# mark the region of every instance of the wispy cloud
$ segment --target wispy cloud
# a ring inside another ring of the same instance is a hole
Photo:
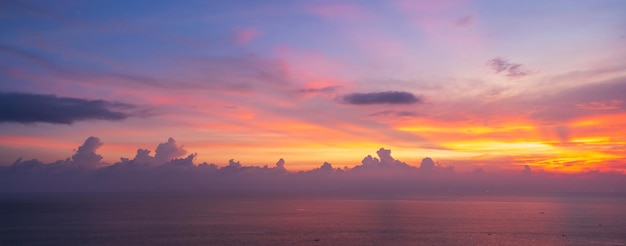
[[[319,5],[309,7],[308,12],[315,15],[325,18],[334,19],[351,19],[353,20],[360,19],[366,16],[365,10],[359,5],[342,3],[337,3],[333,4]]]
[[[332,93],[337,91],[338,90],[344,86],[325,86],[327,87],[313,88],[307,88],[299,89],[298,92],[303,93]]]
[[[517,63],[512,63],[507,60],[503,58],[498,57],[488,61],[487,64],[494,72],[498,74],[504,72],[505,72],[507,77],[516,78],[522,78],[530,75],[530,72],[524,69],[521,64]]]
[[[475,21],[475,17],[471,15],[467,15],[459,18],[454,21],[454,26],[458,27],[459,28],[465,28],[471,26]]]
[[[259,37],[260,33],[260,31],[256,28],[255,28],[250,27],[239,30],[235,35],[235,41],[240,44],[244,45],[249,43]]]
[[[367,116],[376,117],[380,116],[387,117],[391,116],[402,117],[415,117],[420,115],[416,113],[409,111],[403,111],[387,110],[383,110],[385,111],[381,111],[370,114]]]
[[[354,93],[343,95],[341,98],[342,102],[349,104],[358,105],[385,104],[408,104],[421,103],[422,99],[409,92],[395,91],[387,91],[383,92],[361,93]]]

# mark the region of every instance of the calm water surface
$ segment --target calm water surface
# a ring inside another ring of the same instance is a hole
[[[0,195],[0,245],[626,245],[626,197],[496,197],[462,196],[419,197],[411,199],[340,199],[332,198],[314,199],[292,198],[218,198],[207,195],[121,194],[65,195]]]

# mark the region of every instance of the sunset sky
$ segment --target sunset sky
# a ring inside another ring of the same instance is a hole
[[[48,162],[67,158],[90,136],[97,136],[104,144],[98,151],[108,163],[118,162],[120,157],[133,158],[138,148],[153,150],[171,136],[190,153],[198,153],[197,161],[225,166],[230,158],[249,165],[272,164],[284,157],[289,170],[313,169],[328,160],[336,167],[353,166],[382,147],[392,150],[395,158],[416,166],[425,156],[460,171],[470,171],[480,167],[492,171],[521,170],[526,164],[536,170],[571,173],[594,171],[626,173],[626,1],[499,1],[408,1],[0,1],[0,165],[10,165],[20,157]]]

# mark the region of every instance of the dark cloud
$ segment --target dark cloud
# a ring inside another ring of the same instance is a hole
[[[420,170],[430,171],[434,169],[436,165],[435,166],[435,162],[432,159],[427,157],[422,160],[420,164]]]
[[[529,167],[531,166],[525,165],[523,171],[521,172],[525,175],[531,175],[532,173],[532,169]]]
[[[48,95],[17,93],[0,93],[0,122],[35,123],[39,122],[61,124],[71,124],[76,121],[89,120],[122,120],[132,116],[128,111],[136,107],[129,104],[99,100],[90,100],[77,98],[63,97],[58,97],[55,95]]]
[[[96,150],[103,145],[99,138],[91,136],[85,141],[83,145],[78,148],[75,153],[72,157],[72,162],[76,164],[87,166],[93,166],[99,164],[103,158],[102,156],[96,153]]]
[[[285,160],[281,158],[280,160],[279,158],[279,162],[278,160],[275,166],[275,168],[285,170]]]
[[[408,92],[394,91],[386,91],[384,92],[360,93],[345,94],[341,99],[341,101],[348,104],[359,105],[384,104],[406,104],[421,103],[422,101],[421,99],[413,94]]]
[[[498,57],[487,62],[487,64],[494,72],[500,74],[498,73],[506,72],[506,76],[508,77],[515,78],[520,78],[525,77],[531,73],[527,71],[522,68],[522,64],[515,63],[511,63],[505,59]]]

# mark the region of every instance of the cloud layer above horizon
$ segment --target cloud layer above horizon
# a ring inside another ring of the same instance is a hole
[[[194,163],[197,153],[185,156],[187,151],[172,138],[157,145],[154,156],[146,149],[138,149],[134,158],[120,158],[119,162],[108,164],[101,161],[103,157],[95,152],[104,145],[99,138],[91,136],[77,149],[71,157],[51,163],[43,163],[37,159],[27,160],[19,159],[10,166],[0,168],[0,192],[66,192],[121,191],[125,192],[152,191],[198,191],[219,194],[328,194],[379,195],[389,196],[417,194],[517,194],[532,193],[595,192],[626,193],[626,179],[620,173],[588,173],[557,175],[541,171],[536,172],[526,165],[518,171],[509,173],[491,173],[482,168],[464,173],[455,171],[453,166],[443,166],[428,157],[422,159],[419,166],[413,166],[391,157],[391,150],[380,148],[376,153],[378,157],[367,156],[355,167],[334,168],[331,163],[325,162],[317,168],[301,171],[288,171],[285,159],[280,158],[273,166],[246,166],[231,158],[227,165],[220,167],[212,163]]]
[[[420,163],[424,155],[460,173],[470,173],[481,168],[494,173],[519,172],[525,165],[535,172],[570,174],[601,173],[626,173],[626,38],[624,31],[626,2],[618,0],[580,1],[505,1],[479,2],[462,0],[320,1],[187,1],[183,3],[140,1],[128,2],[115,1],[41,2],[43,1],[0,1],[0,147],[0,165],[8,166],[20,157],[48,163],[74,155],[68,152],[80,141],[95,134],[108,144],[98,148],[100,156],[77,155],[79,162],[118,163],[117,156],[131,156],[163,164],[173,156],[180,159],[181,147],[168,141],[155,149],[152,144],[172,136],[185,144],[185,151],[200,163],[237,157],[239,162],[259,166],[278,157],[288,160],[289,169],[302,171],[318,168],[320,163],[331,160],[335,166],[355,168],[354,159],[382,146],[395,150],[393,155],[409,163]]]

